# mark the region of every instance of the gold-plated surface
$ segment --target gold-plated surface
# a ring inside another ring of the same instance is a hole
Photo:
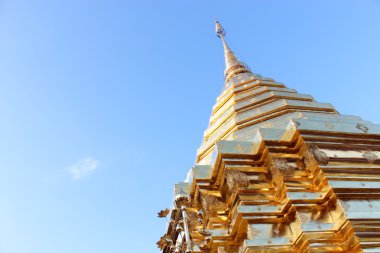
[[[217,21],[216,28],[218,37],[223,40],[226,58],[230,57],[231,61],[226,61],[227,74],[225,87],[212,110],[209,126],[204,133],[203,142],[198,150],[196,164],[190,171],[186,180],[175,185],[175,198],[167,231],[157,244],[165,253],[179,252],[243,253],[266,252],[380,252],[380,126],[355,116],[339,114],[332,105],[315,101],[311,96],[300,94],[269,78],[265,78],[249,71],[228,73],[234,68],[233,61],[239,62],[224,41],[225,31]],[[168,211],[164,210],[158,213],[158,217],[165,217]]]
[[[216,21],[216,34],[222,41],[224,49],[225,61],[226,66],[224,74],[225,74],[226,82],[232,77],[241,73],[251,73],[248,66],[242,62],[238,60],[238,59],[229,47],[225,39],[226,32],[219,22],[220,21]]]

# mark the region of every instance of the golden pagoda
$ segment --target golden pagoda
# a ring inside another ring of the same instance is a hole
[[[224,89],[212,109],[209,125],[204,134],[203,142],[197,152],[196,164],[189,172],[185,181],[175,184],[173,208],[159,212],[159,217],[169,216],[167,230],[156,244],[164,253],[183,252],[238,253],[291,252],[380,252],[380,126],[355,116],[339,114],[331,104],[317,102],[309,95],[300,94],[279,82],[253,73],[250,68],[239,60],[227,44],[223,27],[216,20],[216,34],[222,40],[226,64]]]

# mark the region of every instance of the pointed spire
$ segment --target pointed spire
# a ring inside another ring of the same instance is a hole
[[[226,84],[230,78],[238,74],[242,73],[251,72],[248,66],[242,62],[238,60],[238,59],[230,48],[225,40],[225,37],[226,33],[224,29],[221,25],[217,19],[216,22],[216,33],[217,37],[221,38],[223,45],[224,49],[225,61],[226,66],[224,74],[225,74]]]

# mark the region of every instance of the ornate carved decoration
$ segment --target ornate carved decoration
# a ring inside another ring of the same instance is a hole
[[[323,165],[327,165],[329,160],[329,158],[327,154],[323,151],[319,149],[319,147],[313,144],[307,146],[309,151],[313,156],[318,163],[318,164]]]
[[[365,133],[367,133],[369,129],[368,127],[361,123],[358,123],[356,126],[356,128],[364,132]]]
[[[171,247],[173,244],[173,240],[172,242],[171,238],[166,235],[164,235],[164,237],[163,235],[157,243],[156,243],[158,248],[161,250],[165,250],[163,249],[167,246]]]
[[[193,211],[189,211],[187,212],[187,216],[189,223],[190,227],[193,229],[197,226],[199,225],[198,217],[197,212]]]
[[[279,187],[281,187],[283,184],[282,175],[276,165],[273,159],[270,163],[269,170],[270,170],[273,182]]]
[[[304,154],[304,162],[306,166],[313,166],[313,162],[315,161],[316,162],[313,155],[311,153],[309,149],[309,146],[307,146],[307,149],[305,153]],[[307,167],[306,170],[308,170]]]
[[[261,234],[261,230],[260,230],[256,228],[254,228],[250,226],[248,226],[247,233],[247,238],[249,239],[253,239],[259,235]]]
[[[288,163],[286,159],[278,158],[274,159],[273,158],[273,163],[276,168],[280,171],[282,175],[286,177],[290,177],[294,175],[296,168]]]
[[[177,207],[180,207],[184,205],[186,206],[191,204],[191,203],[188,197],[184,196],[179,196],[181,197],[177,197],[175,200]]]
[[[375,153],[370,150],[366,150],[362,155],[364,159],[365,158],[369,163],[373,164],[372,163],[378,159],[378,157]]]
[[[201,198],[201,203],[203,207],[203,209],[207,211],[209,213],[211,213],[219,211],[223,211],[227,209],[227,205],[222,201],[221,201],[215,196],[209,193],[203,192],[202,191]]]
[[[169,214],[170,210],[171,209],[166,208],[165,210],[161,210],[159,211],[157,216],[160,218],[164,218]]]
[[[226,170],[225,174],[226,180],[227,178],[227,183],[229,190],[234,192],[238,187],[248,187],[249,185],[249,180],[248,176],[244,173],[237,171],[230,170]]]
[[[193,197],[195,198],[190,198],[188,206],[194,208],[198,208],[199,206],[199,204],[198,197]]]

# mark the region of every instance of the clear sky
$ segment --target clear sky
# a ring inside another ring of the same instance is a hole
[[[62,1],[24,0],[0,0],[0,253],[95,253],[158,252],[155,243],[165,231],[164,221],[156,218],[156,212],[170,205],[173,195],[173,183],[184,179],[187,171],[194,163],[196,150],[199,146],[214,102],[222,88],[224,66],[222,45],[214,33],[214,16],[217,16],[227,31],[227,40],[239,58],[247,63],[253,71],[280,81],[302,93],[312,94],[318,101],[333,103],[342,114],[359,115],[366,119],[380,124],[380,1],[363,0],[273,1],[268,0],[252,1],[124,1],[66,0]]]

